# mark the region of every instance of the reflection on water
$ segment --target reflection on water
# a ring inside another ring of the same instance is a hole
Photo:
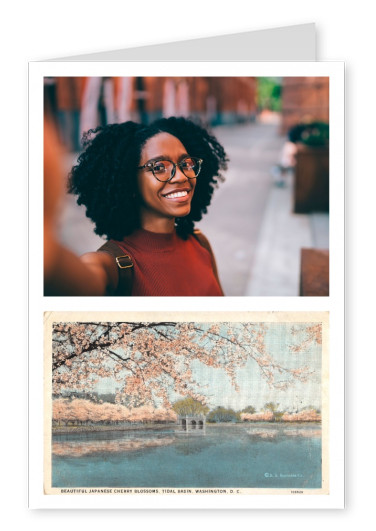
[[[253,436],[251,437],[256,437],[264,439],[273,439],[279,434],[279,430],[267,429],[254,429],[252,430],[248,430],[249,435]]]
[[[290,427],[286,428],[282,427],[275,428],[269,426],[265,427],[252,427],[247,430],[247,432],[251,437],[265,439],[274,439],[278,437],[296,437],[317,438],[321,438],[321,428],[317,428],[317,426],[305,428],[301,427]]]
[[[52,447],[52,454],[59,456],[79,457],[95,453],[106,453],[129,452],[171,444],[175,441],[170,437],[166,437],[164,438],[140,439],[116,440],[109,441],[103,440],[95,441],[89,441],[53,442]]]
[[[289,436],[302,437],[317,438],[321,438],[321,429],[314,429],[316,430],[310,429],[304,429],[296,430],[298,429],[292,430],[293,429],[289,430],[284,430],[284,434]]]
[[[206,433],[201,436],[175,433],[173,429],[95,433],[54,435],[52,447],[52,486],[57,487],[173,487],[280,488],[321,488],[321,428],[320,424],[308,425],[292,425],[267,423],[257,424],[207,425]]]
[[[187,435],[182,435],[184,436],[177,437],[175,441],[175,450],[177,454],[186,455],[186,456],[196,454],[201,452],[207,449],[211,446],[215,444],[211,437],[206,437],[205,435],[198,437]]]

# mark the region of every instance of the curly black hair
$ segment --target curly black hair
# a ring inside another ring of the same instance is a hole
[[[176,231],[185,240],[193,231],[195,221],[199,221],[207,211],[215,187],[219,180],[224,180],[221,171],[227,168],[228,158],[223,148],[213,135],[204,127],[182,117],[155,120],[151,125],[143,125],[130,121],[119,124],[113,124],[89,130],[83,137],[83,151],[69,174],[68,191],[78,196],[76,203],[86,205],[86,216],[95,223],[95,234],[119,241],[140,227],[140,205],[137,181],[137,175],[142,149],[148,139],[162,132],[167,132],[179,139],[189,154],[202,158],[204,162],[197,182],[192,200],[190,213],[184,217],[176,219]]]

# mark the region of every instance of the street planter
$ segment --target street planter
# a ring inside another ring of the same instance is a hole
[[[301,253],[300,290],[300,296],[329,296],[329,250],[325,249],[316,249],[302,248]]]
[[[297,143],[297,148],[294,187],[294,212],[299,213],[322,212],[329,212],[329,146],[311,146],[301,143]]]

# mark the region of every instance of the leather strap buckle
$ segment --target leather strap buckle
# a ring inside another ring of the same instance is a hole
[[[122,255],[115,258],[117,264],[120,269],[124,269],[133,267],[133,263],[131,257],[128,255]],[[122,264],[120,260],[122,259],[127,259],[124,261],[126,262]]]

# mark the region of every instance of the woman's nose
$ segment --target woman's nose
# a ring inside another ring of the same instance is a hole
[[[178,165],[175,168],[175,172],[171,178],[169,182],[182,182],[188,180],[188,179]]]

